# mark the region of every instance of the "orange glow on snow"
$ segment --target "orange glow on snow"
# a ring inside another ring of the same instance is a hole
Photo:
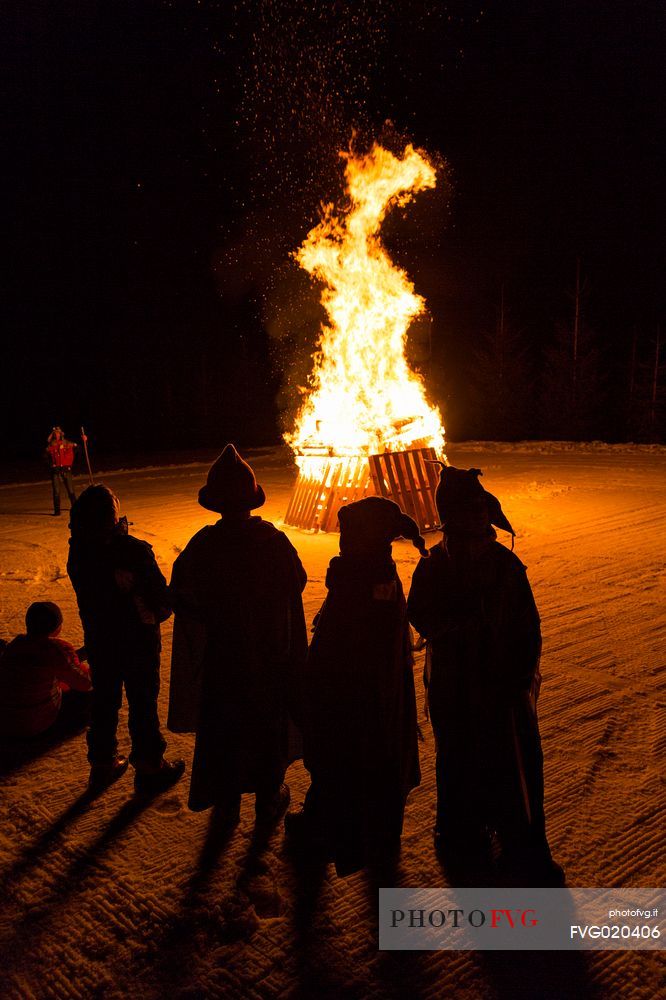
[[[301,266],[324,285],[321,297],[328,321],[323,325],[310,379],[293,433],[285,435],[302,473],[315,479],[329,456],[350,457],[427,447],[443,452],[444,431],[439,410],[427,402],[421,378],[410,369],[404,354],[409,323],[425,310],[425,299],[416,293],[408,274],[391,261],[378,234],[386,214],[392,207],[406,205],[418,192],[436,186],[436,171],[421,152],[408,145],[400,158],[376,144],[365,156],[343,151],[349,206],[337,212],[332,204],[324,205],[322,221],[311,230],[295,256]]]

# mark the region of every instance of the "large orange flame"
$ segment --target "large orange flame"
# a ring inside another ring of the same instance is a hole
[[[303,472],[314,475],[314,455],[359,456],[418,447],[433,447],[442,452],[445,435],[439,410],[427,402],[421,379],[409,367],[404,353],[409,322],[424,311],[425,300],[416,293],[408,274],[391,261],[378,234],[387,211],[395,205],[405,205],[418,192],[436,186],[436,171],[423,154],[408,145],[400,158],[375,143],[369,154],[340,153],[345,160],[349,208],[336,214],[333,204],[324,206],[322,221],[310,232],[295,256],[302,267],[325,284],[320,298],[329,319],[322,329],[307,394],[296,419],[294,433],[285,435]]]

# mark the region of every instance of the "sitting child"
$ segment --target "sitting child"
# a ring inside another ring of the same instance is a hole
[[[69,642],[59,638],[63,620],[59,607],[51,602],[34,602],[28,609],[26,615],[26,634],[18,636],[6,646],[0,657],[0,738],[21,739],[38,736],[46,732],[65,716],[78,716],[79,725],[84,725],[87,698],[81,698],[80,692],[89,692],[92,688],[87,664],[81,663],[76,650]]]

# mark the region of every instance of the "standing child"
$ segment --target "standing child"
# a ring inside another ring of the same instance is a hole
[[[52,602],[34,602],[28,609],[26,615],[26,634],[19,635],[9,643],[0,657],[0,736],[9,739],[24,739],[38,736],[51,730],[58,722],[65,729],[83,726],[87,719],[91,682],[87,665],[81,662],[76,650],[70,643],[60,638],[63,620],[60,608]]]
[[[302,691],[305,763],[312,777],[302,813],[286,816],[286,830],[292,840],[315,845],[334,861],[339,875],[347,875],[371,863],[391,859],[399,850],[406,799],[411,789],[419,785],[418,734],[410,635],[404,595],[392,556],[391,541],[403,535],[425,554],[425,544],[414,521],[391,500],[372,496],[340,508],[340,554],[330,562],[326,579],[328,594],[320,611],[308,657]]]
[[[92,715],[88,736],[88,758],[91,764],[90,785],[100,789],[120,777],[131,762],[135,769],[135,786],[138,792],[154,793],[168,787],[183,775],[184,761],[167,761],[163,756],[166,743],[161,733],[157,705],[160,683],[160,625],[170,614],[166,583],[149,544],[127,533],[127,519],[119,517],[119,501],[112,491],[102,485],[87,487],[73,506],[70,523],[71,535],[67,571],[76,593],[93,683]],[[132,750],[129,758],[119,754],[116,734],[123,687],[127,696]]]
[[[434,841],[450,862],[470,860],[488,851],[488,834],[497,833],[508,868],[521,870],[535,885],[562,884],[563,870],[552,860],[546,836],[543,802],[543,761],[536,711],[536,700],[540,684],[539,663],[541,647],[540,621],[524,566],[513,552],[497,542],[493,524],[514,534],[496,498],[484,490],[479,481],[480,471],[443,466],[436,499],[445,539],[430,550],[430,558],[419,563],[414,574],[408,604],[409,621],[428,642],[427,688],[430,716],[436,741],[437,813]]]

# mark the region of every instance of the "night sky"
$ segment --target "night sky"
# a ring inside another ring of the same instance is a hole
[[[664,9],[660,2],[400,2],[385,0],[273,0],[48,4],[25,0],[2,13],[3,61],[9,72],[8,172],[9,266],[5,268],[6,331],[2,391],[4,457],[39,455],[54,421],[73,436],[83,422],[99,454],[277,442],[307,369],[320,318],[316,291],[289,256],[317,220],[318,204],[341,197],[340,148],[382,140],[396,150],[411,140],[440,163],[439,187],[393,215],[384,229],[387,244],[429,302],[431,330],[414,331],[412,350],[453,437],[595,436],[614,440],[663,438],[663,364],[658,370],[657,407],[648,421],[645,401],[653,385],[656,339],[663,331]],[[566,350],[578,258],[581,269],[584,330],[581,334],[590,407],[577,421],[557,423],[541,404],[554,396],[558,351]],[[505,414],[480,375],[490,365],[502,289],[516,410]]]

